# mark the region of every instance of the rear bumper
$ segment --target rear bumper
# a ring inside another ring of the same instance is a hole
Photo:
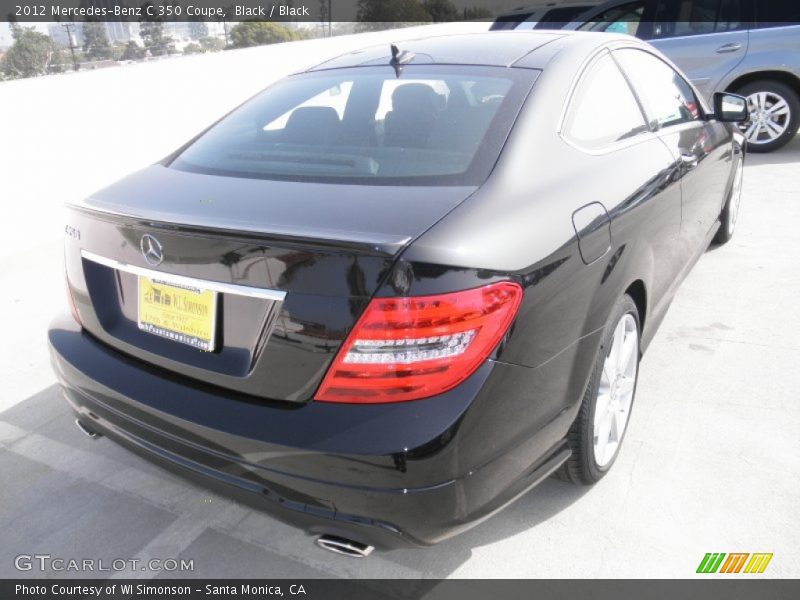
[[[573,417],[569,410],[542,411],[527,434],[503,436],[497,425],[505,422],[484,412],[504,385],[535,374],[533,369],[489,362],[457,389],[432,399],[375,406],[271,403],[235,395],[175,376],[127,357],[95,340],[66,316],[56,319],[48,332],[52,362],[66,398],[82,423],[175,472],[298,526],[312,534],[334,534],[379,547],[434,544],[482,521],[550,474],[570,455],[562,439]]]

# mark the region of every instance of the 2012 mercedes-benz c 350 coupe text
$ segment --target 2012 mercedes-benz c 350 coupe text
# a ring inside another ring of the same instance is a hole
[[[53,365],[81,429],[90,436],[106,435],[151,459],[307,529],[327,549],[362,557],[374,546],[431,545],[478,523],[554,472],[576,483],[593,484],[609,470],[618,454],[634,400],[640,355],[652,339],[677,286],[713,238],[724,243],[734,232],[741,190],[745,140],[734,123],[748,117],[741,97],[719,93],[710,109],[672,64],[644,43],[626,36],[588,33],[510,32],[433,37],[344,55],[274,84],[165,159],[69,207],[65,255],[71,313],[55,319],[48,333]]]

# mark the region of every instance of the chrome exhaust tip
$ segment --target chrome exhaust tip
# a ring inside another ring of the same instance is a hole
[[[103,435],[90,429],[85,425],[84,425],[80,419],[75,419],[75,423],[79,430],[85,435],[91,439],[97,439]]]
[[[324,535],[316,539],[317,545],[325,549],[334,553],[354,558],[366,558],[374,549],[374,547],[351,540],[335,536],[328,535]]]

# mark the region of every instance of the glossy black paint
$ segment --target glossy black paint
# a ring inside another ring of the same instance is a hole
[[[162,463],[222,487],[314,533],[330,533],[382,545],[435,543],[477,523],[546,477],[569,456],[563,439],[576,414],[612,304],[628,291],[641,311],[643,349],[650,343],[679,283],[712,239],[743,148],[732,126],[708,120],[641,135],[607,153],[590,153],[563,140],[559,127],[573,85],[589,58],[610,48],[645,45],[623,37],[592,34],[555,35],[517,32],[423,40],[408,48],[434,62],[467,64],[474,55],[489,65],[542,70],[488,181],[475,188],[367,186],[281,182],[191,174],[156,165],[103,191],[70,212],[68,227],[81,233],[66,238],[66,269],[83,327],[60,316],[49,331],[53,364],[69,403],[87,425]],[[526,292],[516,320],[489,360],[460,386],[440,396],[410,402],[366,406],[318,403],[310,399],[342,341],[372,296],[434,295],[504,280],[520,282]],[[194,277],[286,291],[280,313],[271,317],[257,298],[221,298],[222,344],[215,354],[201,354],[140,332],[135,327],[134,281],[81,257],[81,249],[144,267],[138,241],[145,232],[158,237],[166,256],[158,270]],[[381,53],[367,52],[320,65],[324,69],[380,63]]]

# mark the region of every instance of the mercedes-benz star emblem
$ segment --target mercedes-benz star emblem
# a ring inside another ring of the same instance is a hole
[[[140,248],[143,256],[147,263],[153,266],[159,265],[163,260],[163,256],[162,247],[160,243],[156,238],[149,234],[145,234],[141,239],[140,244]]]

